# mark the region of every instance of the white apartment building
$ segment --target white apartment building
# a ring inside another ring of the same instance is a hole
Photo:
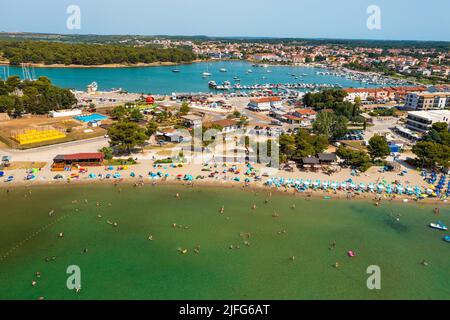
[[[416,110],[422,110],[441,109],[450,108],[450,92],[436,92],[434,93],[427,92],[423,93],[411,93],[407,94],[405,102],[405,108]]]
[[[444,122],[450,125],[450,110],[429,110],[427,111],[412,111],[408,112],[406,127],[409,129],[420,132],[425,133],[429,131],[434,123],[440,122]]]

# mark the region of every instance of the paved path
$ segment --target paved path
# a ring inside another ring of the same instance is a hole
[[[96,152],[103,147],[108,146],[108,139],[103,137],[99,137],[97,138],[70,142],[26,150],[19,150],[3,148],[0,148],[0,156],[8,155],[12,157],[12,161],[34,161],[36,162],[43,161],[47,162],[52,160],[57,154],[67,154],[85,152]]]

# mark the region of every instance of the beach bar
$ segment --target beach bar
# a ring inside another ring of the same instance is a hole
[[[79,153],[77,154],[61,155],[57,155],[53,160],[52,171],[64,171],[70,169],[74,166],[102,166],[104,158],[104,153]]]

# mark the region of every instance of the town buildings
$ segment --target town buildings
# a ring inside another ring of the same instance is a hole
[[[273,108],[277,109],[281,107],[282,105],[282,100],[278,97],[268,97],[266,98],[262,98],[252,99],[248,105],[248,108],[253,111],[269,111]]]
[[[433,124],[439,122],[444,122],[450,125],[450,110],[431,110],[427,111],[412,111],[408,112],[408,115],[406,121],[406,127],[414,131],[417,131],[423,133],[427,132],[431,129]]]
[[[435,93],[427,92],[421,93],[410,93],[406,96],[405,103],[405,108],[412,110],[422,110],[441,109],[450,108],[450,92],[433,92]]]

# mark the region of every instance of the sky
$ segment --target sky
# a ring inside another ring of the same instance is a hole
[[[439,40],[450,41],[450,0],[224,0],[220,1],[202,0],[37,0],[0,0],[0,31],[76,34],[127,34],[150,35],[191,35],[261,37],[332,38],[349,39],[420,40]],[[66,24],[69,16],[66,12],[69,5],[77,5],[81,12],[80,29],[69,29]],[[376,5],[380,9],[379,20],[372,20],[367,12],[369,5]],[[367,23],[368,18],[372,22],[380,21],[379,28],[368,28]]]

